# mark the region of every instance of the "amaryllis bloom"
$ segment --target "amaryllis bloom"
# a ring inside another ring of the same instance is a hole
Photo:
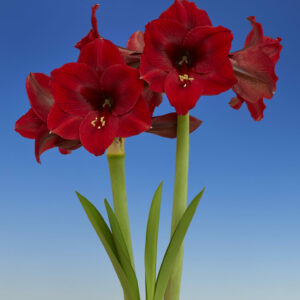
[[[280,43],[281,39],[280,38],[274,39],[264,36],[261,23],[257,23],[254,17],[249,17],[248,20],[250,21],[253,28],[249,34],[245,42],[244,48],[241,50],[230,54],[230,58],[234,71],[234,73],[238,81],[234,86],[233,89],[237,95],[230,101],[230,105],[238,110],[245,101],[254,120],[258,121],[262,119],[264,110],[266,107],[262,98],[270,99],[272,98],[276,89],[276,83],[278,79],[275,73],[275,65],[279,59],[282,46]]]
[[[108,40],[97,38],[83,46],[77,63],[69,63],[51,72],[51,86],[55,102],[48,119],[49,128],[55,133],[65,138],[72,139],[79,139],[84,147],[90,152],[96,155],[102,155],[115,138],[123,138],[133,136],[149,129],[151,125],[151,112],[143,94],[144,88],[144,83],[140,78],[138,70],[127,66],[118,48]]]
[[[151,127],[147,132],[163,137],[168,138],[177,138],[177,113],[170,113],[168,114],[152,117],[152,123]],[[128,49],[136,51],[136,54],[143,53],[145,44],[144,41],[144,34],[142,31],[138,31],[133,33],[127,43],[127,47]],[[149,95],[146,99],[150,99],[149,104],[152,109],[151,111],[153,114],[154,107],[159,105],[162,99],[160,93],[152,92],[147,86],[144,91],[146,93]],[[189,128],[191,133],[197,129],[203,122],[196,117],[190,116],[190,124]],[[155,97],[156,101],[153,100]]]
[[[80,147],[81,145],[78,140],[66,140],[51,132],[47,126],[47,120],[49,112],[54,102],[50,89],[49,83],[50,79],[47,75],[40,73],[32,73],[27,77],[26,84],[27,92],[31,106],[28,112],[17,121],[15,125],[15,130],[21,135],[26,138],[35,139],[35,153],[36,159],[40,164],[40,155],[47,150],[54,147],[59,147],[60,152],[63,154],[67,154]]]
[[[156,92],[165,92],[169,99],[171,105],[175,107],[177,113],[183,115],[193,108],[201,95],[215,95],[230,89],[236,82],[230,61],[228,57],[229,51],[231,47],[231,42],[233,37],[231,31],[221,26],[213,27],[205,11],[197,8],[194,3],[184,0],[175,0],[175,3],[157,19],[147,24],[145,32],[145,44],[144,53],[142,54],[140,70],[142,78],[149,83],[151,89]]]

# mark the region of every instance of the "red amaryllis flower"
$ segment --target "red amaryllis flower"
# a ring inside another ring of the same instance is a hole
[[[49,130],[47,126],[47,120],[49,112],[54,102],[50,89],[49,82],[50,78],[46,75],[39,73],[32,73],[27,77],[26,84],[27,92],[31,106],[31,109],[16,122],[15,129],[19,134],[26,138],[35,139],[35,153],[36,159],[40,164],[40,155],[47,150],[54,147],[59,147],[59,149],[62,154],[66,154],[70,153],[81,146],[80,142],[76,140],[66,140],[51,132]]]
[[[144,89],[144,82],[140,79],[138,70],[127,66],[118,48],[108,40],[97,38],[83,46],[77,63],[69,63],[55,70],[51,74],[52,79],[51,85],[55,100],[55,104],[51,110],[48,120],[49,128],[55,133],[65,138],[78,138],[88,151],[96,155],[101,155],[116,137],[129,137],[140,133],[149,129],[151,124],[151,114],[145,98],[142,93]]]
[[[236,85],[234,85],[233,89],[237,95],[230,101],[230,105],[238,110],[245,101],[254,120],[258,121],[262,119],[264,110],[266,107],[264,103],[263,98],[271,99],[273,96],[276,89],[276,83],[278,79],[275,73],[275,65],[279,59],[282,46],[280,43],[281,39],[280,38],[274,39],[264,36],[263,33],[262,25],[256,22],[254,17],[249,17],[248,20],[250,21],[253,28],[247,38],[243,49],[239,51],[230,54],[230,60],[234,69],[234,73],[238,81]]]
[[[153,91],[166,93],[172,106],[174,106],[178,114],[183,115],[193,108],[201,95],[215,95],[225,91],[232,87],[236,82],[228,56],[233,36],[229,29],[222,27],[212,27],[209,19],[207,15],[204,11],[199,9],[192,3],[185,0],[182,1],[176,0],[174,4],[156,20],[151,22],[146,25],[145,36],[145,44],[144,53],[142,54],[140,71],[143,79],[149,83],[150,87]]]
[[[177,113],[170,113],[168,114],[152,117],[152,123],[151,127],[147,132],[163,137],[170,138],[177,138]],[[138,31],[133,33],[127,43],[127,48],[141,54],[144,50],[145,43],[144,42],[144,35],[142,31]],[[148,95],[145,99],[149,99],[148,104],[151,108],[152,114],[156,105],[157,106],[162,102],[162,97],[160,93],[153,92],[146,86],[143,92]],[[190,116],[190,133],[196,130],[203,122],[196,117]]]

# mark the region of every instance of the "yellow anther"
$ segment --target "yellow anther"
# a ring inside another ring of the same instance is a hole
[[[179,78],[181,82],[183,82],[187,80],[192,81],[195,79],[193,78],[188,76],[188,74],[183,74],[185,75],[179,75]]]
[[[101,124],[103,127],[106,123],[105,118],[102,116],[100,119]]]
[[[98,119],[97,116],[91,123],[92,126],[95,127],[96,127],[96,123]]]

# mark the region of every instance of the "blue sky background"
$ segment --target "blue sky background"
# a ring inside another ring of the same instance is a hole
[[[196,1],[197,5],[207,11],[214,24],[230,28],[234,34],[233,50],[240,49],[251,27],[246,17],[253,15],[262,23],[267,36],[284,38],[282,56],[276,68],[279,78],[277,92],[272,100],[267,100],[264,120],[255,123],[244,106],[239,112],[231,109],[228,103],[234,92],[200,99],[192,114],[203,120],[203,125],[191,135],[189,200],[206,185],[206,192],[187,236],[182,291],[182,300],[198,299],[213,300],[300,300],[300,158],[299,77],[300,63],[299,54],[300,2],[295,0],[209,1]],[[19,1],[10,0],[0,3],[0,26],[1,46],[0,50],[1,132],[0,180],[1,184],[0,217],[0,300],[78,300],[121,299],[121,290],[109,261],[73,191],[78,190],[104,212],[103,197],[111,197],[106,157],[94,157],[82,148],[68,156],[60,155],[56,148],[42,155],[42,166],[36,163],[33,152],[34,142],[23,138],[13,131],[15,121],[29,109],[24,80],[29,72],[42,72],[48,74],[52,69],[77,59],[78,51],[73,46],[90,28],[90,7],[96,2],[87,0]],[[126,148],[127,188],[135,255],[140,284],[143,291],[143,258],[146,217],[152,195],[160,180],[164,180],[163,200],[159,241],[159,260],[168,243],[170,226],[175,150],[175,140],[169,140],[146,134],[127,139]],[[173,1],[103,0],[98,13],[99,30],[103,36],[123,46],[132,32],[143,29],[146,22],[156,19]],[[165,113],[173,111],[166,100],[156,113]]]

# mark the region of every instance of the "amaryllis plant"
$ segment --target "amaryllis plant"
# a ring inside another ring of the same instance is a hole
[[[157,273],[157,244],[162,186],[161,183],[154,195],[150,209],[146,233],[145,254],[146,300],[178,300],[180,295],[180,287],[183,256],[183,240],[203,193],[204,189],[187,205],[189,145],[189,134],[198,128],[202,122],[188,113],[203,95],[210,96],[216,95],[231,89],[236,95],[228,102],[232,108],[239,109],[245,102],[253,119],[257,121],[262,120],[265,108],[264,99],[271,99],[276,89],[277,78],[274,67],[279,59],[282,47],[280,38],[275,39],[265,36],[261,24],[253,17],[248,18],[252,27],[241,50],[231,51],[233,32],[222,26],[214,26],[206,12],[187,0],[176,0],[173,4],[156,19],[145,25],[145,32],[139,31],[132,34],[126,46],[122,47],[103,37],[98,32],[96,14],[99,4],[92,6],[92,29],[75,46],[79,51],[78,60],[56,68],[48,75],[40,73],[30,73],[26,81],[26,87],[31,109],[16,122],[15,130],[24,137],[35,139],[35,156],[39,163],[42,152],[57,146],[62,154],[68,154],[82,146],[93,155],[100,156],[106,152],[109,166],[113,199],[113,209],[106,199],[105,202],[109,225],[105,221],[99,211],[84,197],[77,193],[79,199],[102,243],[110,259],[122,286],[125,300],[140,300],[140,292],[134,262],[126,196],[125,173],[124,162],[125,158],[124,139],[146,132],[169,138],[177,138],[174,192],[170,242]],[[161,104],[164,92],[175,111],[162,116],[154,116],[155,109]]]

